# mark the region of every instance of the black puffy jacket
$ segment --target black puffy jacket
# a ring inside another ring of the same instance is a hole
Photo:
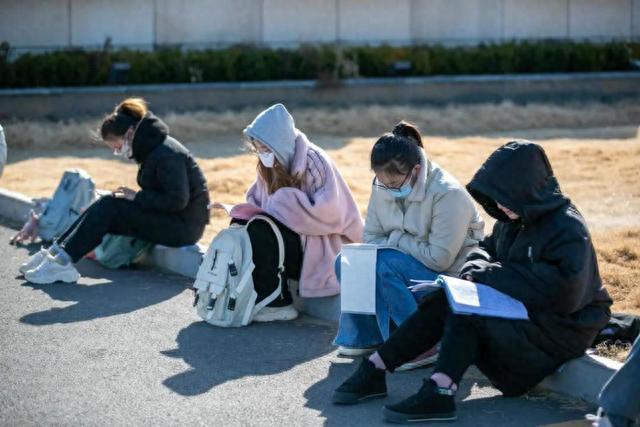
[[[209,222],[209,195],[205,177],[195,160],[186,148],[176,140],[168,135],[169,130],[166,124],[149,112],[139,123],[132,142],[132,157],[139,165],[137,181],[141,189],[136,195],[134,201],[141,206],[144,210],[171,213],[178,215],[196,228],[200,228]]]
[[[600,279],[596,255],[585,221],[575,206],[562,193],[545,152],[539,145],[526,141],[515,141],[502,146],[489,157],[467,186],[468,191],[487,213],[497,219],[492,234],[486,237],[469,255],[461,273],[471,275],[474,281],[486,284],[523,302],[528,309],[532,323],[544,332],[532,338],[542,348],[560,360],[579,356],[589,347],[600,329],[606,325],[610,315],[611,300]],[[496,206],[496,201],[521,216],[513,222]]]

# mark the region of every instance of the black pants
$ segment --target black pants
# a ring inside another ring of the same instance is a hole
[[[427,296],[420,304],[418,310],[401,325],[377,351],[391,373],[402,364],[415,358],[441,341],[441,346],[437,364],[434,371],[446,374],[458,385],[469,366],[475,364],[504,395],[515,396],[523,394],[553,372],[562,362],[551,357],[531,340],[539,331],[531,322],[475,316],[456,315],[451,312],[443,290]]]
[[[106,234],[124,235],[138,238],[152,243],[175,247],[193,244],[199,240],[204,230],[205,223],[197,224],[186,220],[177,214],[142,210],[135,202],[121,198],[110,196],[104,196],[90,206],[56,241],[67,252],[74,262],[78,261],[85,255],[99,245]]]
[[[278,246],[276,237],[269,224],[258,219],[254,221],[249,225],[247,230],[251,241],[255,268],[252,275],[257,296],[257,303],[274,292],[278,285],[277,273],[278,259]],[[284,243],[284,275],[285,279],[299,280],[301,271],[303,254],[300,236],[280,222],[272,218],[278,227],[282,235]],[[282,295],[267,305],[273,307],[279,307],[292,304],[292,297],[287,285],[287,280],[283,280]]]

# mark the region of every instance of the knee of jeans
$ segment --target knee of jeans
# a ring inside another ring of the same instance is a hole
[[[338,281],[340,281],[341,277],[341,254],[338,254],[334,263],[334,270]]]
[[[376,268],[376,282],[378,286],[383,283],[385,283],[388,279],[399,275],[396,269],[397,263],[392,259],[385,257],[378,257]]]

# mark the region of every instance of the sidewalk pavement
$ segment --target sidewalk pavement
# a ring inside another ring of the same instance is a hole
[[[191,307],[190,279],[146,269],[108,271],[89,260],[78,264],[82,277],[78,284],[33,285],[16,276],[18,267],[36,247],[16,248],[6,244],[14,231],[0,225],[0,348],[0,425],[48,425],[57,424],[92,425],[289,425],[368,426],[382,425],[380,411],[382,404],[400,399],[416,390],[428,369],[389,376],[390,397],[352,407],[335,407],[329,401],[331,392],[354,368],[354,361],[337,357],[331,342],[336,330],[333,324],[305,317],[292,322],[254,325],[237,329],[217,329],[198,320]],[[580,419],[593,408],[577,401],[546,394],[539,394],[517,399],[502,398],[480,373],[472,369],[461,387],[458,426],[536,426],[558,424]]]

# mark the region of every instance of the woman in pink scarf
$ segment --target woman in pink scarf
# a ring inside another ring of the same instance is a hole
[[[231,211],[231,217],[246,220],[259,213],[267,214],[276,220],[285,244],[285,276],[290,279],[299,279],[301,297],[324,297],[339,294],[339,285],[333,267],[335,259],[343,244],[362,241],[363,223],[351,192],[339,171],[326,153],[308,140],[305,134],[295,128],[293,118],[282,104],[276,104],[259,114],[243,133],[259,157],[258,176],[246,195],[247,202],[236,206]],[[272,293],[277,287],[277,249],[275,235],[264,221],[253,221],[248,228],[254,253],[253,260],[256,267],[253,278],[259,300]],[[289,320],[298,316],[287,288],[280,297],[261,310],[253,320],[258,321]]]

